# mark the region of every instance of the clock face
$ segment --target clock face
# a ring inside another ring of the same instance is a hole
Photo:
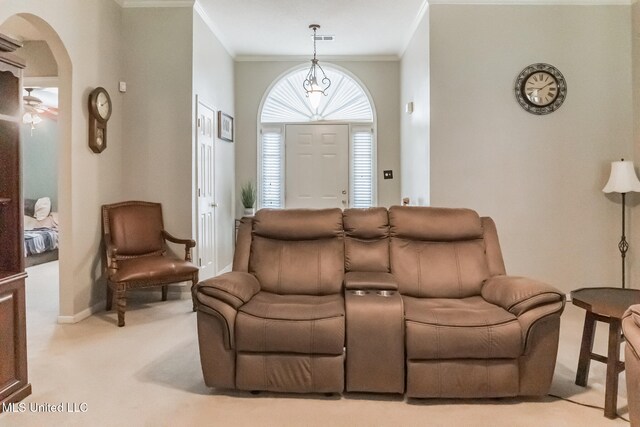
[[[558,95],[558,84],[556,79],[550,74],[546,72],[534,72],[525,80],[525,95],[532,104],[539,106],[545,106],[554,102]]]
[[[98,87],[92,91],[89,97],[89,110],[92,117],[105,124],[109,119],[111,115],[112,111],[112,106],[110,97],[107,91],[103,87]]]
[[[103,120],[107,120],[110,112],[111,107],[110,105],[110,101],[105,92],[100,92],[97,96],[96,101],[96,105],[97,111],[99,115]]]
[[[537,115],[543,115],[551,113],[560,107],[563,103],[566,97],[567,91],[567,85],[563,75],[559,70],[549,64],[541,63],[537,63],[527,67],[518,75],[515,85],[515,94],[518,102],[524,110]]]

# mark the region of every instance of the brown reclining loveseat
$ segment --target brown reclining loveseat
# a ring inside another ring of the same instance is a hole
[[[210,387],[258,391],[337,393],[347,391],[406,393],[410,397],[467,397],[540,396],[548,392],[556,363],[560,316],[564,306],[564,294],[548,285],[525,278],[507,276],[494,223],[490,218],[480,218],[473,210],[418,207],[393,207],[389,209],[259,210],[253,219],[244,218],[239,228],[232,272],[200,282],[193,291],[197,307],[200,355],[205,383]]]

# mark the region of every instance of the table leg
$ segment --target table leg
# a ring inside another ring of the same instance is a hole
[[[611,318],[609,328],[608,351],[607,362],[605,397],[605,417],[612,419],[617,418],[617,405],[618,385],[619,373],[618,368],[620,353],[621,327],[621,322],[619,319]]]
[[[587,385],[587,381],[591,359],[591,353],[592,353],[595,330],[595,324],[596,320],[592,313],[586,310],[583,332],[576,377],[575,384],[583,387]]]

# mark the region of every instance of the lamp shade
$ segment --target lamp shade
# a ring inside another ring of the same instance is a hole
[[[617,193],[640,192],[640,183],[635,172],[633,162],[621,160],[622,161],[615,161],[611,163],[611,173],[608,181],[602,191],[606,193],[617,192]]]

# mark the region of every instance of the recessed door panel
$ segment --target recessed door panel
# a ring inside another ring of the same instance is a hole
[[[287,125],[286,130],[286,169],[285,208],[330,208],[335,207],[344,208],[348,207],[348,137],[349,133],[348,125]]]

